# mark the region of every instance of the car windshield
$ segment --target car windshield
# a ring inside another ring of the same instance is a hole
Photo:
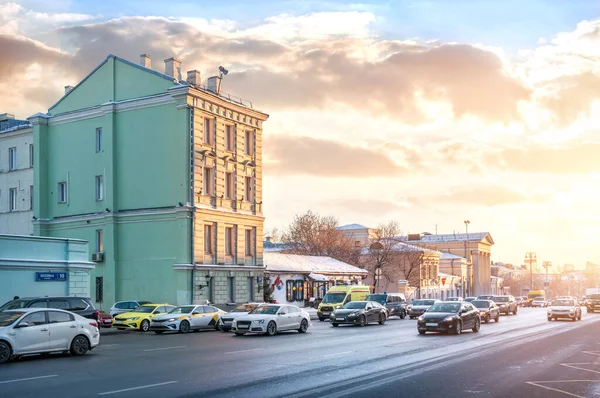
[[[264,305],[266,306],[261,306],[254,309],[250,314],[262,314],[275,315],[279,309],[280,307],[281,306]]]
[[[256,304],[243,304],[245,305],[241,305],[235,308],[231,311],[232,313],[243,312],[250,312],[257,308],[259,306]]]
[[[368,295],[366,298],[367,301],[373,301],[377,302],[381,304],[385,304],[387,297],[385,294],[371,294],[373,295]]]
[[[436,313],[456,313],[460,309],[461,305],[460,303],[440,303],[432,305],[427,312]]]
[[[157,306],[139,306],[132,310],[132,312],[141,313],[152,313],[156,307]]]
[[[484,300],[476,300],[472,301],[472,303],[475,307],[479,308],[483,308],[488,309],[489,307],[489,302]]]
[[[508,302],[509,300],[509,298],[508,297],[498,296],[494,298],[494,301],[497,302]]]
[[[339,303],[343,302],[346,296],[346,292],[342,292],[338,293],[327,293],[322,301],[322,303]]]
[[[434,300],[413,300],[412,303],[413,306],[429,306],[434,304]]]
[[[6,303],[1,307],[0,306],[0,311],[25,308],[29,300],[13,300]]]
[[[457,297],[450,297],[449,299],[448,297],[446,301],[459,301],[459,298]]]
[[[0,312],[0,327],[10,326],[12,324],[24,314],[26,313],[24,312],[19,311],[17,312]]]
[[[553,306],[574,306],[575,304],[573,300],[568,300],[563,299],[559,300],[554,300],[552,303]]]
[[[364,302],[350,302],[341,307],[344,309],[364,309],[366,305],[366,303]]]
[[[184,306],[180,307],[177,307],[168,313],[170,314],[188,314],[192,312],[196,307],[194,306]]]

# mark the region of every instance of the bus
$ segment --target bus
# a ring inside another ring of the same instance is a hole
[[[543,290],[529,290],[527,298],[528,296],[527,306],[529,306],[530,307],[532,302],[534,298],[539,297],[543,297],[544,299],[546,298],[545,291]]]

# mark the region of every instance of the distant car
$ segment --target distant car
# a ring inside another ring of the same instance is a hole
[[[518,311],[518,306],[515,299],[512,295],[499,295],[497,296],[493,296],[493,301],[498,305],[500,312],[506,314],[504,315],[508,315],[511,313],[516,316]]]
[[[144,304],[134,309],[130,312],[119,314],[114,318],[113,327],[119,330],[139,330],[143,332],[149,331],[151,321],[155,316],[167,313],[177,307],[167,304]]]
[[[265,334],[272,336],[282,331],[296,330],[300,333],[306,333],[311,323],[309,314],[298,307],[293,305],[278,305],[269,304],[259,306],[247,315],[241,317],[234,320],[232,324],[232,331],[239,336],[249,333],[258,333]]]
[[[73,355],[80,356],[95,348],[99,343],[100,335],[97,322],[64,310],[43,308],[21,308],[23,309],[7,310],[0,312],[0,364],[8,361],[12,358],[28,354],[44,354],[54,352],[69,352]]]
[[[600,311],[600,294],[591,294],[587,299],[587,311],[588,313],[592,313],[598,311]]]
[[[176,307],[166,314],[158,315],[151,319],[149,330],[153,331],[157,334],[161,334],[164,332],[172,332],[187,333],[191,331],[203,329],[215,329],[219,318],[226,312],[209,305],[187,305]]]
[[[22,298],[10,301],[4,304],[0,309],[2,311],[12,309],[35,308],[49,308],[60,309],[71,312],[89,319],[97,320],[100,313],[100,311],[95,308],[90,298],[85,297],[59,296],[46,296],[42,297],[36,297]]]
[[[523,298],[519,296],[520,297],[515,297],[515,300],[518,306],[522,306],[521,305],[523,301]]]
[[[388,311],[388,317],[397,316],[401,319],[404,319],[408,313],[406,300],[403,293],[383,293],[381,294],[371,294],[366,297],[364,301],[374,301],[380,304],[385,307]]]
[[[217,330],[226,331],[230,331],[232,328],[232,324],[234,320],[240,317],[247,315],[259,306],[267,304],[265,303],[247,303],[238,306],[229,312],[221,316],[218,321],[216,326]]]
[[[465,300],[461,297],[449,297],[444,301],[457,301],[461,302]]]
[[[493,301],[495,296],[493,295],[481,295],[476,298],[479,300],[491,300]]]
[[[112,327],[113,321],[113,317],[109,314],[104,313],[100,313],[98,316],[98,322],[100,327],[108,328]]]
[[[125,301],[120,301],[113,304],[109,311],[109,314],[114,317],[119,314],[129,312],[134,309],[142,305],[147,304],[151,304],[151,301],[131,300]]]
[[[479,310],[482,322],[488,323],[491,319],[495,320],[495,322],[499,322],[500,318],[500,310],[494,301],[490,300],[475,300],[470,303],[473,305]]]
[[[410,319],[414,319],[426,312],[431,306],[442,301],[434,299],[416,299],[411,301],[409,308],[409,315]]]
[[[480,313],[471,303],[465,302],[438,302],[433,305],[422,315],[418,318],[417,325],[418,332],[422,335],[429,331],[446,333],[461,334],[463,330],[470,329],[474,332],[480,331],[481,322]]]
[[[545,307],[546,305],[546,299],[543,297],[537,297],[533,299],[531,303],[531,307]]]
[[[467,302],[471,302],[478,299],[477,298],[477,297],[467,297],[463,300]]]
[[[582,310],[576,299],[571,298],[569,299],[555,299],[551,304],[547,311],[547,315],[548,321],[556,320],[563,318],[569,319],[573,321],[582,320]]]
[[[333,327],[336,327],[341,324],[351,324],[365,326],[369,323],[376,322],[383,326],[387,319],[387,309],[380,304],[374,301],[354,301],[346,304],[340,309],[335,310],[333,314],[330,315],[330,320]]]

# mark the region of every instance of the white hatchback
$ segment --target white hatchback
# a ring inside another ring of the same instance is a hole
[[[11,358],[29,354],[42,354],[54,352],[69,352],[73,355],[80,356],[85,354],[99,344],[100,335],[97,322],[61,309],[33,308],[0,311],[0,364],[9,361]]]

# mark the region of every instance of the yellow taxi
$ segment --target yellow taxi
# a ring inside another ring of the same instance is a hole
[[[119,314],[114,319],[113,327],[119,330],[139,330],[146,333],[150,328],[150,323],[155,316],[167,313],[177,307],[169,304],[145,304],[135,308],[135,309],[130,312]]]

